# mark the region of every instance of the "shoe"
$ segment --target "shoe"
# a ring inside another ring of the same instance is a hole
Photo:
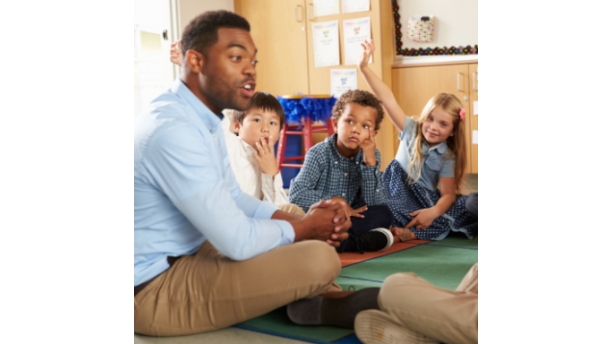
[[[418,333],[408,329],[396,323],[392,320],[391,316],[384,312],[377,310],[366,310],[358,314],[355,320],[355,331],[358,338],[365,344],[394,344],[399,343],[428,344],[437,344],[437,341]]]
[[[388,229],[384,228],[380,227],[382,228],[376,228],[369,231],[369,233],[374,232],[378,232],[383,233],[386,237],[386,243],[384,247],[379,250],[383,250],[387,249],[393,245],[394,241],[393,233]]]
[[[366,310],[379,309],[378,302],[378,295],[381,288],[365,288],[355,292],[349,292],[345,291],[328,293],[317,296],[313,298],[294,301],[287,305],[287,314],[289,318],[293,323],[301,325],[330,326],[336,326],[350,329],[354,328],[355,318],[359,312]]]
[[[348,240],[352,240],[354,244],[347,247],[347,251],[357,251],[362,254],[366,251],[370,252],[379,251],[389,248],[394,242],[393,235],[388,229],[382,228],[375,228],[366,233],[359,235],[350,236]]]

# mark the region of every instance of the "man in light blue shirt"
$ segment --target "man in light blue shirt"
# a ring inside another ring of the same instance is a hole
[[[334,248],[347,238],[347,229],[352,225],[340,205],[327,201],[314,204],[304,217],[283,212],[270,203],[257,200],[241,191],[230,167],[220,122],[224,108],[243,110],[253,95],[256,77],[255,64],[256,49],[249,32],[250,26],[244,18],[227,11],[205,12],[196,18],[186,27],[181,40],[184,59],[181,77],[168,90],[152,101],[135,124],[134,145],[134,331],[141,334],[162,336],[191,334],[219,329],[253,318],[294,301],[341,290],[334,281],[340,270],[340,262]]]

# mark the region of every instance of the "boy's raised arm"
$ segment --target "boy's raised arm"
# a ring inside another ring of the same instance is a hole
[[[358,67],[365,79],[368,85],[376,96],[382,101],[382,104],[388,114],[391,121],[399,131],[403,131],[406,118],[405,114],[397,102],[391,90],[369,67],[368,64],[369,59],[375,48],[373,40],[361,42],[363,50]]]

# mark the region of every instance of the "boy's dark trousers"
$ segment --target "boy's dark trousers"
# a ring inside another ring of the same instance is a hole
[[[364,234],[373,229],[383,227],[381,228],[389,229],[393,220],[393,214],[387,205],[376,205],[374,206],[368,206],[368,210],[362,213],[365,218],[351,217],[352,227],[348,230],[349,238],[343,241],[340,246],[336,248],[337,253],[341,253],[345,251],[351,240],[351,236]]]

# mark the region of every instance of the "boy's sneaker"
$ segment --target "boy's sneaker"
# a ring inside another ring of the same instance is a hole
[[[360,253],[367,251],[371,252],[384,250],[388,248],[392,245],[394,240],[393,235],[388,229],[382,228],[375,228],[366,233],[352,237],[355,242],[357,249]]]
[[[425,344],[437,344],[437,341],[404,327],[396,323],[392,320],[391,316],[384,312],[376,310],[366,310],[359,313],[355,320],[355,331],[357,336],[363,343],[368,344],[420,343]]]

